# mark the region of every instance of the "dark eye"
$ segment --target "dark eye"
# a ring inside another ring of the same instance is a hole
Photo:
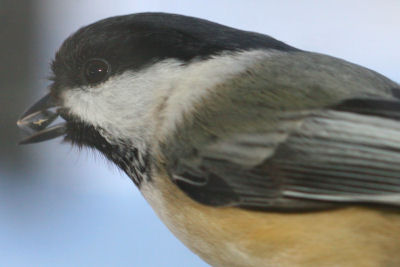
[[[110,66],[108,62],[102,59],[91,59],[85,64],[84,71],[84,76],[88,83],[92,84],[96,84],[101,82],[105,80],[108,76],[110,72]]]

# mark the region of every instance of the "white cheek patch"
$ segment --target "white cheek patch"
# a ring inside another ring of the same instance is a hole
[[[171,59],[165,60],[137,72],[127,71],[117,76],[112,77],[105,82],[95,87],[72,88],[64,91],[63,99],[65,107],[69,109],[71,113],[88,123],[102,128],[116,138],[131,140],[133,144],[144,144],[153,137],[156,125],[162,125],[161,129],[162,135],[170,133],[182,120],[184,112],[190,114],[194,103],[205,97],[219,84],[244,71],[258,61],[275,54],[270,51],[255,50],[255,51],[240,52],[220,55],[209,59],[190,63],[186,65],[179,61]],[[158,110],[160,106],[164,106],[162,110]]]
[[[128,71],[118,76],[113,77],[101,84],[95,87],[87,87],[74,89],[65,91],[63,97],[65,107],[69,108],[70,112],[80,118],[84,121],[97,127],[101,127],[109,133],[117,138],[126,139],[130,139],[135,142],[144,142],[145,137],[149,135],[153,118],[151,118],[151,111],[156,105],[159,98],[156,92],[165,92],[169,91],[170,83],[168,79],[168,72],[173,71],[178,71],[180,67],[180,63],[174,60],[170,60],[158,64],[144,71],[138,72]]]

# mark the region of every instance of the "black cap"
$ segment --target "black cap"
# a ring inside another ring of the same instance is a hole
[[[284,51],[296,51],[298,50],[266,35],[239,30],[201,19],[179,15],[163,13],[140,13],[135,14],[108,18],[84,27],[79,30],[65,41],[58,52],[52,65],[56,89],[60,87],[76,87],[88,84],[81,74],[84,65],[89,59],[98,58],[106,60],[111,66],[110,76],[124,72],[128,69],[137,70],[161,60],[170,58],[177,59],[185,63],[196,58],[200,60],[227,51],[236,51],[256,49],[272,49]]]

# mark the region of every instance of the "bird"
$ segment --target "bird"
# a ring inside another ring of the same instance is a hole
[[[29,135],[19,143],[30,144],[60,137],[73,145],[95,149],[125,172],[170,231],[204,261],[213,266],[400,266],[400,85],[374,71],[338,58],[293,47],[267,35],[237,29],[202,19],[176,14],[149,12],[110,17],[81,28],[64,41],[51,64],[49,93],[22,114],[16,124]]]

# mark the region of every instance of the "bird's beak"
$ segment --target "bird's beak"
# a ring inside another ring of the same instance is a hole
[[[64,135],[66,131],[66,127],[65,123],[56,124],[56,125],[48,127],[59,115],[56,104],[52,98],[49,93],[44,97],[38,101],[26,111],[23,113],[17,122],[18,127],[25,132],[29,133],[29,136],[20,141],[19,144],[27,144],[45,141],[51,139]],[[54,108],[54,111],[49,110]]]

